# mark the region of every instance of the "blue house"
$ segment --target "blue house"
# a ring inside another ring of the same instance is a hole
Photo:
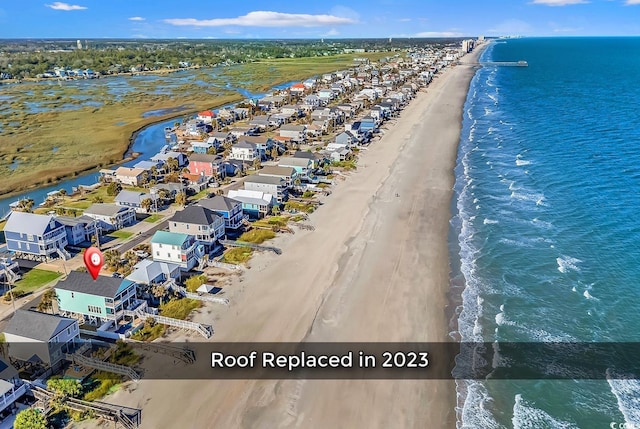
[[[223,217],[225,222],[225,230],[236,230],[242,226],[243,216],[242,202],[221,195],[217,195],[212,198],[208,198],[199,200],[198,204],[215,212]]]
[[[192,148],[194,153],[203,154],[207,154],[209,150],[215,146],[211,143],[207,142],[192,142],[191,145]]]
[[[59,216],[55,218],[64,225],[66,231],[68,244],[71,245],[78,245],[84,243],[90,243],[96,232],[101,233],[98,221],[88,216],[73,217]]]
[[[19,254],[30,255],[45,259],[59,257],[67,259],[72,256],[64,249],[68,244],[67,235],[64,225],[58,221],[53,216],[13,211],[10,216],[4,228],[6,242],[8,251],[13,251]]]
[[[157,199],[157,195],[134,191],[123,190],[115,197],[115,202],[118,206],[129,207],[134,208],[138,212],[147,212],[143,207],[142,201],[149,199],[152,203],[152,208],[154,203]]]
[[[369,116],[362,118],[360,122],[360,131],[362,132],[371,131],[371,132],[376,129],[376,122],[374,118]]]

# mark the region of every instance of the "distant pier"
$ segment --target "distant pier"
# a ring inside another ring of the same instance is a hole
[[[504,61],[494,62],[481,62],[477,63],[478,65],[497,66],[509,66],[522,67],[526,67],[528,66],[528,62],[523,60],[519,61],[515,61],[509,62]]]

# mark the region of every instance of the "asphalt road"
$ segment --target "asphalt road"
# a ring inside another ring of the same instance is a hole
[[[166,229],[169,225],[168,221],[165,220],[147,231],[140,234],[128,241],[115,248],[123,255],[126,251],[130,250],[147,239],[151,238],[156,231]]]

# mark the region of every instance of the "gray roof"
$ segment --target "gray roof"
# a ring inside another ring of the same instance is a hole
[[[257,145],[254,143],[248,142],[245,140],[240,140],[239,142],[234,145],[233,146],[233,147],[238,148],[245,148],[253,150],[255,150],[257,149]]]
[[[317,160],[317,158],[313,152],[301,151],[296,151],[293,157],[295,158],[299,158],[313,160],[313,161]]]
[[[141,204],[141,201],[147,198],[151,199],[151,200],[155,199],[155,196],[142,192],[132,191],[126,190],[122,190],[115,198],[116,203]]]
[[[99,203],[94,203],[83,212],[88,215],[95,214],[93,215],[107,216],[111,217],[116,215],[122,211],[130,210],[132,208],[122,207],[124,206],[119,206],[115,204]]]
[[[114,298],[120,289],[132,284],[133,282],[129,280],[99,275],[94,282],[88,273],[75,271],[71,271],[65,280],[61,280],[56,284],[55,289],[59,289],[68,291],[79,292],[104,297]]]
[[[282,184],[283,180],[283,179],[279,177],[269,176],[265,176],[253,175],[251,176],[250,176],[245,179],[245,183],[256,183],[269,184],[278,185]]]
[[[235,206],[239,203],[237,200],[221,195],[217,195],[212,198],[205,198],[198,201],[198,205],[200,205],[211,210],[218,211],[224,211],[231,212]]]
[[[293,167],[266,166],[262,168],[262,169],[258,171],[258,175],[263,176],[268,176],[289,177],[294,176],[296,172]]]
[[[69,226],[74,226],[80,224],[84,225],[94,223],[98,221],[88,216],[83,216],[78,217],[60,216],[55,217],[57,220],[64,225]]]
[[[5,330],[6,333],[40,341],[46,342],[65,329],[77,322],[73,319],[29,310],[17,309]]]
[[[153,261],[149,259],[144,259],[136,264],[133,268],[133,272],[125,278],[138,283],[148,284],[151,281],[156,279],[162,274],[166,274],[167,276],[179,269],[179,265],[157,261]]]
[[[192,162],[208,162],[212,163],[215,162],[220,159],[218,155],[208,154],[204,154],[194,153],[189,156],[189,161]]]
[[[298,131],[296,132],[304,131],[306,127],[303,125],[286,124],[280,127],[281,132],[282,131]]]
[[[172,222],[178,222],[202,225],[210,225],[214,223],[216,219],[222,217],[212,210],[202,206],[194,205],[196,206],[189,206],[182,210],[175,213],[170,220]]]
[[[278,166],[284,166],[289,167],[287,166],[298,167],[307,167],[308,165],[309,159],[297,157],[284,157],[279,160]]]
[[[51,215],[42,215],[24,212],[14,211],[11,214],[4,228],[5,231],[13,231],[27,234],[42,235],[47,231],[52,220],[53,220],[55,224],[54,229],[62,225],[54,219]]]

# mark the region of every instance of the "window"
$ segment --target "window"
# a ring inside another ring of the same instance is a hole
[[[28,234],[27,236],[27,240],[30,241],[34,241],[34,236],[32,234]]]
[[[175,221],[174,223],[174,227],[177,227],[177,223]]]
[[[160,252],[158,251],[156,251],[156,256],[160,256]]]
[[[68,328],[67,331],[67,335],[70,335],[71,333],[71,328]]]
[[[74,292],[71,292],[71,297],[72,299],[75,298]]]
[[[171,258],[171,254],[169,251],[167,254],[168,259],[169,258]]]
[[[187,223],[186,227],[187,231],[189,229],[189,225]]]
[[[91,313],[102,313],[102,309],[100,307],[91,305],[88,305],[88,311]]]

